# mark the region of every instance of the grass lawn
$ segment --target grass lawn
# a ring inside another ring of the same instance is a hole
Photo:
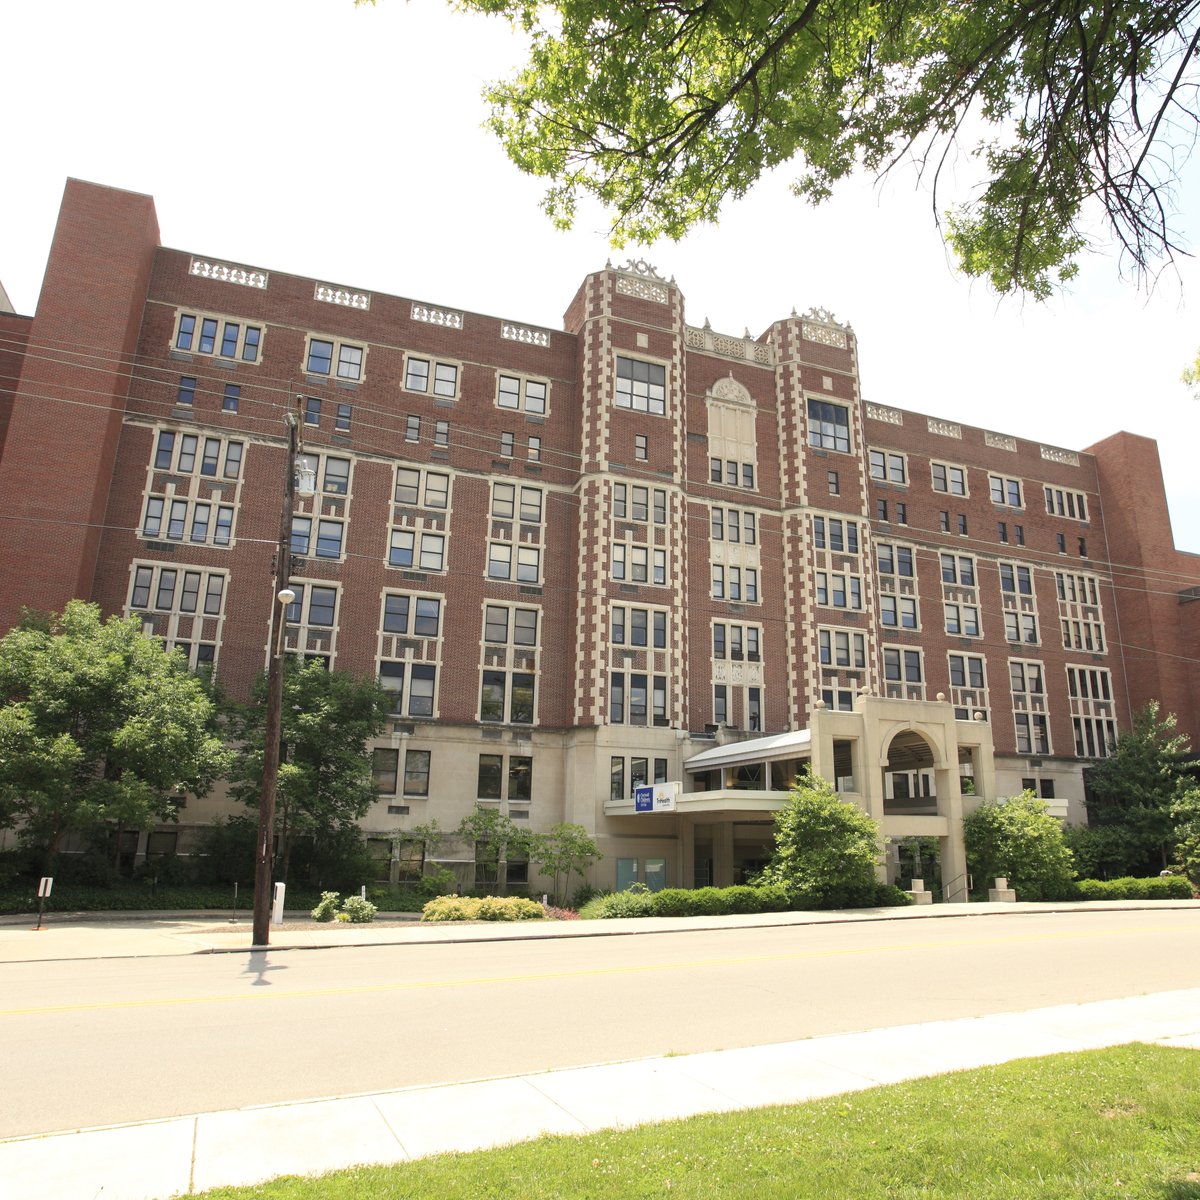
[[[636,1200],[643,1197],[772,1200],[908,1200],[915,1197],[977,1200],[1200,1200],[1200,1051],[1133,1045],[1113,1049],[1041,1058],[896,1085],[800,1105],[704,1117],[576,1138],[554,1137],[494,1151],[449,1155],[388,1167],[366,1167],[309,1180],[291,1177],[252,1187],[204,1192],[205,1200],[453,1200],[554,1200]]]

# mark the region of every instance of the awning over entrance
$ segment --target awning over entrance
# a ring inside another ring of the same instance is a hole
[[[691,757],[684,762],[684,770],[691,774],[708,771],[720,767],[734,766],[797,757],[808,757],[811,753],[811,731],[804,729],[735,742],[711,748]]]

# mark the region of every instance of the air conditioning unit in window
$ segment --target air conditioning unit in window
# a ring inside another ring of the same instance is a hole
[[[751,662],[757,662],[761,661],[761,655],[757,652],[748,652],[747,656],[747,660]]]

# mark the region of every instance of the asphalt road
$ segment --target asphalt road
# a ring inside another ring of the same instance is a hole
[[[1001,915],[982,920],[907,921],[491,943],[394,946],[236,955],[4,964],[0,974],[0,1136],[14,1136],[266,1103],[383,1090],[647,1056],[774,1043],[821,1035],[1200,986],[1200,921],[1192,911]]]

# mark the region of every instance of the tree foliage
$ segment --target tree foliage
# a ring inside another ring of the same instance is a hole
[[[288,880],[296,848],[305,843],[306,859],[318,870],[326,861],[341,862],[346,856],[346,841],[357,837],[357,822],[378,798],[373,782],[368,741],[383,731],[390,706],[390,695],[372,679],[359,680],[343,672],[329,671],[316,659],[299,665],[289,660],[285,665],[281,725],[282,752],[277,784],[276,827],[278,838],[278,877]],[[256,681],[251,704],[236,711],[232,721],[241,746],[230,774],[231,794],[251,807],[257,807],[261,784],[266,692],[265,678]]]
[[[1192,782],[1187,771],[1188,738],[1176,733],[1175,714],[1160,714],[1160,703],[1153,701],[1134,714],[1132,727],[1120,735],[1108,755],[1087,772],[1089,833],[1104,853],[1097,853],[1097,870],[1102,877],[1155,874],[1169,863],[1176,834],[1172,807]]]
[[[556,900],[563,900],[569,887],[571,875],[578,874],[583,881],[588,867],[601,858],[597,843],[581,825],[561,822],[553,825],[547,833],[532,835],[529,846],[529,856],[531,861],[543,875],[547,875],[553,878],[553,894]]]
[[[965,272],[986,278],[1000,291],[1022,290],[1040,298],[1075,274],[1092,216],[1103,219],[1138,271],[1179,249],[1173,186],[1196,133],[1200,6],[1193,0],[1040,0],[1003,4],[956,0],[498,0],[458,0],[462,8],[504,16],[530,39],[529,60],[513,78],[490,85],[491,125],[520,169],[553,180],[544,204],[560,227],[572,224],[581,194],[596,196],[611,213],[613,243],[680,237],[699,222],[714,221],[726,199],[740,197],[769,169],[794,161],[801,170],[793,190],[815,203],[828,198],[836,182],[859,168],[879,173],[908,158],[932,179],[937,214],[939,177],[961,140],[982,167],[986,181],[978,197],[946,215],[948,237]]]
[[[481,882],[478,872],[480,864],[496,868],[500,894],[505,894],[507,889],[506,872],[503,868],[510,857],[528,857],[534,836],[530,831],[523,828],[493,807],[480,805],[460,821],[456,831],[457,836],[473,845],[477,870],[476,886]]]
[[[1020,899],[1033,901],[1059,898],[1068,893],[1075,873],[1073,856],[1065,840],[1061,823],[1049,814],[1046,803],[1029,790],[1001,802],[986,801],[964,819],[964,840],[968,867],[975,878],[976,887],[987,887],[998,876],[1006,877]]]
[[[1176,864],[1196,888],[1200,890],[1200,786],[1184,786],[1178,793],[1172,807],[1172,815],[1175,822],[1176,841],[1175,854]]]
[[[58,617],[29,619],[6,635],[0,646],[0,818],[19,825],[21,842],[46,854],[47,868],[68,834],[104,835],[112,831],[146,829],[158,821],[175,819],[172,798],[186,792],[202,795],[225,766],[226,756],[216,730],[216,708],[202,679],[189,673],[184,659],[143,634],[139,620],[114,617],[102,622],[97,606],[72,600]]]
[[[807,768],[794,782],[786,807],[775,815],[775,853],[756,883],[783,887],[794,908],[836,908],[869,905],[874,899],[876,879],[875,868],[882,849],[878,824],[856,805],[841,801],[831,785]]]

